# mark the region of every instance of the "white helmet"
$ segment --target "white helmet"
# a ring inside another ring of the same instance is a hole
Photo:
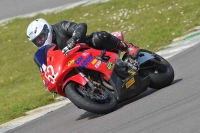
[[[52,29],[51,25],[48,24],[44,19],[40,18],[35,20],[30,23],[27,29],[27,36],[30,41],[39,48],[45,45],[51,44],[52,42]]]

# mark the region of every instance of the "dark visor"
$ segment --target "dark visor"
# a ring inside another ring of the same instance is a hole
[[[43,28],[39,35],[34,39],[31,41],[38,47],[39,47],[43,46],[45,42],[47,39],[49,31],[48,26],[45,24],[43,27]]]

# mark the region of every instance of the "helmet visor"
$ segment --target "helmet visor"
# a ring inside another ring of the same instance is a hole
[[[31,41],[38,47],[42,47],[47,39],[49,31],[47,25],[45,24],[42,31],[41,32],[36,38]]]

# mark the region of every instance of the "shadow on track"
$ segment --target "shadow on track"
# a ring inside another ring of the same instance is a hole
[[[118,106],[117,110],[128,104],[138,100],[152,94],[156,92],[156,91],[160,91],[159,90],[150,88],[149,87],[146,91],[135,97],[128,100],[122,102],[118,104]],[[171,85],[168,86],[170,86],[175,84],[181,81],[183,79],[177,79],[173,81]],[[164,89],[166,88],[161,88]]]
[[[79,116],[80,117],[76,119],[77,121],[80,120],[84,119],[88,119],[88,120],[97,118],[103,116],[103,114],[96,114],[89,112],[84,112],[83,114]]]
[[[138,100],[147,96],[154,93],[154,92],[158,91],[158,90],[150,88],[149,87],[146,91],[135,97],[127,100],[119,103],[118,106],[117,110],[121,108],[126,105]]]
[[[173,81],[171,85],[175,84],[181,81],[182,80],[184,79],[177,79]]]
[[[135,97],[131,99],[126,100],[122,102],[118,103],[118,106],[116,110],[115,111],[119,110],[121,108],[126,105],[138,100],[154,93],[157,91],[160,91],[155,89],[150,88],[149,87],[146,91]],[[78,119],[77,117],[77,120],[88,119],[88,120],[97,118],[102,116],[105,114],[96,114],[88,112],[84,112]],[[171,85],[173,85],[181,81],[183,79],[176,79],[176,81],[175,79]],[[165,89],[164,87],[163,89]]]

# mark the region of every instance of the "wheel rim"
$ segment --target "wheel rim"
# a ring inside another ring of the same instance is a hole
[[[90,88],[85,86],[79,85],[76,87],[79,94],[80,95],[84,98],[90,100],[92,100],[94,102],[104,104],[111,102],[109,101],[111,100],[109,95],[105,88],[101,86],[102,87],[98,87],[98,91],[97,89],[96,91],[92,93],[90,90]]]

